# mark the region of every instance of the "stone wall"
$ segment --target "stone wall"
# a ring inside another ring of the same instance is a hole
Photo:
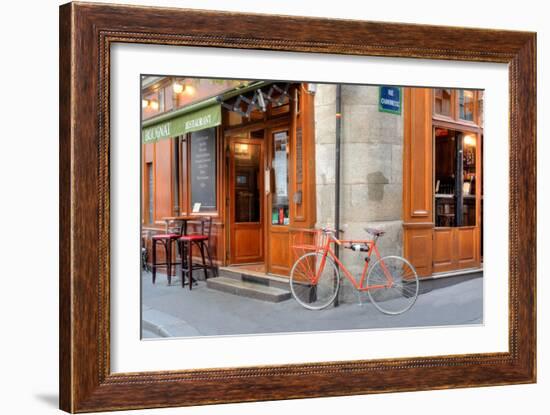
[[[340,223],[345,232],[341,237],[345,239],[365,239],[370,238],[364,230],[365,227],[374,227],[385,230],[386,234],[378,240],[378,246],[382,255],[402,255],[403,244],[402,219],[402,186],[403,116],[378,111],[378,87],[370,86],[342,85],[341,185]],[[334,226],[335,176],[336,98],[336,85],[319,84],[315,98],[316,176],[317,200],[317,227]],[[341,257],[348,268],[357,275],[364,266],[364,254],[343,249]],[[343,298],[356,298],[345,294],[350,288],[346,280]]]

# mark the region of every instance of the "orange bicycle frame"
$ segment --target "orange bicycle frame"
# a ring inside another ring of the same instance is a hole
[[[387,269],[385,264],[381,261],[381,265],[387,280],[387,284],[383,285],[365,285],[364,286],[370,261],[373,253],[375,254],[377,259],[380,260],[381,256],[374,240],[340,240],[333,236],[327,238],[327,240],[324,247],[321,250],[323,254],[320,266],[312,282],[316,284],[326,264],[326,259],[328,255],[343,272],[345,277],[350,281],[356,290],[365,291],[372,289],[386,288],[392,285],[393,281],[391,274]],[[331,243],[335,243],[341,246],[343,243],[356,244],[365,244],[368,248],[368,252],[364,267],[359,281],[354,277],[343,263],[339,259],[331,248]]]

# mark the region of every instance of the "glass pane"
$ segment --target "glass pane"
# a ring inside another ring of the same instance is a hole
[[[456,172],[457,168],[456,147],[456,132],[446,129],[436,128],[435,133],[435,195],[436,227],[452,227],[457,226],[456,215]]]
[[[260,163],[260,145],[256,144],[242,143],[235,143],[233,148],[234,152],[234,170],[235,208],[235,222],[239,223],[248,222],[260,222],[260,192],[259,185]]]
[[[451,89],[445,89],[439,88],[434,90],[434,113],[450,117],[452,116],[451,109]]]
[[[458,90],[459,100],[459,118],[463,120],[474,121],[474,91],[466,90]]]
[[[216,127],[214,127],[191,133],[190,158],[190,177],[191,199],[191,208],[193,213],[202,212],[211,212],[216,210],[216,193],[217,179],[216,175],[217,171],[216,164],[217,159],[216,144]]]
[[[272,190],[272,216],[271,220],[273,225],[289,225],[288,178],[288,131],[281,131],[273,134],[273,157],[272,164],[274,180],[274,186]]]
[[[476,152],[477,140],[475,134],[465,134],[462,139],[463,149],[463,187],[462,191],[463,195],[463,212],[462,226],[475,226],[476,222],[476,199]]]

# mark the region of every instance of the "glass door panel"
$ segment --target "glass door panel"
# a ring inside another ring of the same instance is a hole
[[[238,223],[260,222],[260,191],[259,187],[260,159],[261,149],[259,144],[245,143],[233,143],[234,165],[234,214],[234,221]]]
[[[435,181],[434,185],[435,193],[435,227],[443,227],[476,226],[476,151],[477,139],[475,134],[463,133],[443,128],[435,128]]]
[[[271,212],[271,221],[272,225],[289,225],[289,220],[288,175],[289,141],[288,130],[273,132],[272,166],[273,174],[272,205]]]
[[[462,192],[463,201],[462,226],[476,226],[476,152],[477,140],[475,134],[466,134],[462,136],[462,149],[463,153],[462,162],[463,169]]]
[[[457,210],[456,180],[457,162],[456,133],[451,130],[440,128],[435,128],[435,158],[434,162],[435,166],[435,227],[453,227],[457,226],[456,210]]]

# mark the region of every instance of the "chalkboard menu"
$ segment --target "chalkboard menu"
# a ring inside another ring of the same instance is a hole
[[[191,167],[190,171],[191,175],[191,206],[194,212],[207,212],[216,210],[216,131],[215,127],[191,133],[191,142],[190,161]]]

